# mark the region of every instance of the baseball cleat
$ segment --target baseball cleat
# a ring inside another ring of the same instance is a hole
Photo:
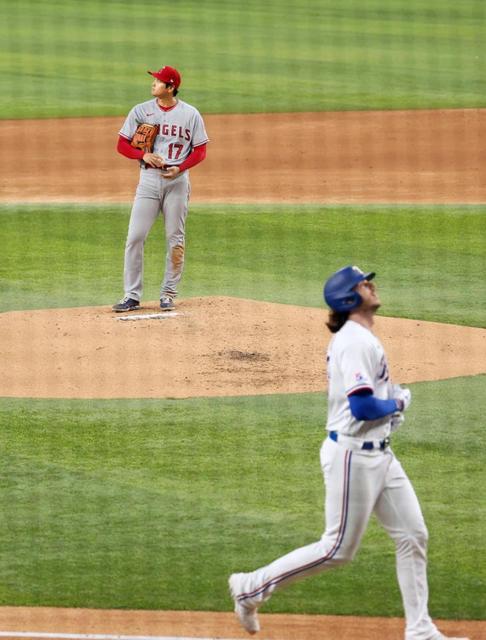
[[[234,611],[242,627],[249,633],[253,635],[260,631],[260,626],[257,614],[257,607],[248,606],[238,601],[238,593],[242,591],[239,586],[240,576],[243,574],[232,574],[228,581],[230,593],[235,605]]]
[[[135,310],[140,309],[140,302],[127,296],[126,296],[116,304],[112,306],[112,311],[117,312],[122,312]]]
[[[163,310],[172,310],[176,307],[175,306],[172,296],[165,295],[161,297],[160,302],[160,308]]]

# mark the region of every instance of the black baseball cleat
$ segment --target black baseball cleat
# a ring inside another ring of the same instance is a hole
[[[135,310],[140,309],[140,304],[137,300],[127,297],[125,297],[112,307],[112,311],[117,312],[122,312]]]
[[[172,297],[167,295],[165,295],[161,297],[160,302],[160,308],[163,310],[173,310],[175,307],[174,301]]]

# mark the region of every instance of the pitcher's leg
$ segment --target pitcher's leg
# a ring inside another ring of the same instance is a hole
[[[177,286],[182,276],[185,256],[185,224],[187,216],[190,193],[190,185],[188,176],[184,173],[178,178],[165,188],[163,203],[163,211],[165,223],[166,241],[167,252],[166,257],[164,278],[161,287],[161,296],[168,295],[175,298],[177,292]]]
[[[160,211],[160,201],[157,193],[151,194],[147,185],[140,184],[133,205],[129,225],[125,249],[124,276],[124,283],[125,295],[138,301],[141,300],[143,288],[143,276],[144,246],[146,238]]]
[[[406,622],[405,640],[429,640],[438,632],[428,613],[427,552],[428,533],[416,494],[400,463],[395,458],[389,468],[386,486],[375,507],[375,512],[384,527],[396,544],[396,561],[397,575],[404,606]]]
[[[376,492],[380,490],[368,475],[366,468],[367,461],[362,459],[354,453],[329,440],[323,445],[323,468],[326,484],[326,531],[319,541],[300,548],[251,573],[236,574],[238,584],[237,601],[247,607],[257,607],[267,600],[275,590],[302,578],[334,567],[352,560],[358,548],[366,527],[376,499]],[[376,469],[370,473],[380,482]]]

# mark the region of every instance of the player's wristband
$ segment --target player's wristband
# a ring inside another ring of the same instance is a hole
[[[396,398],[395,400],[397,407],[397,411],[399,412],[403,412],[404,410],[404,402],[402,399]]]

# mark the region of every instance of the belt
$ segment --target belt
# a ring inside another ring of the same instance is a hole
[[[348,436],[344,436],[335,431],[330,431],[329,436],[334,442],[338,442],[339,439],[344,443],[353,445],[353,448],[364,450],[371,450],[378,449],[384,451],[390,444],[390,438],[388,437],[380,441],[362,441]]]

